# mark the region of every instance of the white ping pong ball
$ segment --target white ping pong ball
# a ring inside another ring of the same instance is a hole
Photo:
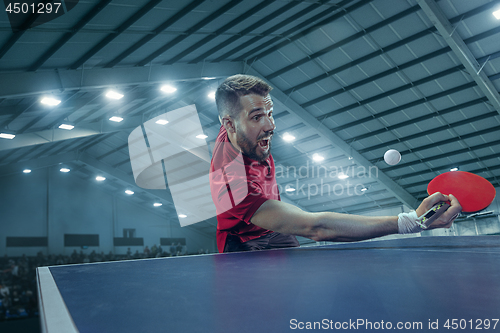
[[[386,151],[384,155],[384,159],[387,164],[391,165],[395,165],[399,163],[401,159],[401,155],[398,151],[394,149],[389,149],[391,150]]]

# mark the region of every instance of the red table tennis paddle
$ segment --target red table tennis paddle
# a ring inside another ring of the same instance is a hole
[[[455,196],[461,204],[463,213],[474,213],[483,210],[491,204],[496,194],[496,190],[489,181],[482,177],[469,172],[457,171],[450,171],[437,176],[428,184],[427,191],[429,195],[438,192],[446,195],[451,194]],[[421,226],[425,228],[441,215],[450,205],[442,202],[433,207],[421,217]]]

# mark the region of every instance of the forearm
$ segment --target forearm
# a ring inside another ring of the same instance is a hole
[[[295,206],[280,201],[272,200],[268,200],[259,208],[252,218],[252,223],[265,229],[271,230],[286,234],[290,234],[304,237],[319,241],[354,241],[378,237],[386,235],[398,233],[398,216],[387,217],[365,216],[343,214],[331,212],[320,212],[316,213],[306,212]]]
[[[356,241],[389,235],[398,233],[398,216],[364,216],[343,214],[331,212],[315,213],[313,232],[313,239],[317,241],[337,241],[341,242]]]

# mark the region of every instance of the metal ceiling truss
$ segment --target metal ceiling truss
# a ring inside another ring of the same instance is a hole
[[[222,55],[216,58],[213,62],[219,62],[225,60],[229,57],[258,42],[263,38],[261,37],[270,36],[274,32],[283,27],[299,19],[303,16],[316,9],[324,3],[328,2],[330,0],[320,0],[318,4],[313,4],[304,9],[269,28],[264,31],[258,35],[247,41],[243,44],[232,49],[228,51]],[[292,2],[275,12],[275,15],[271,14],[274,18],[284,14],[287,11],[292,8],[300,2]]]
[[[85,64],[89,59],[106,46],[138,20],[146,14],[163,0],[150,0],[149,2],[137,11],[117,28],[115,30],[113,33],[109,34],[96,45],[93,47],[69,67],[71,69],[76,69]]]
[[[492,111],[492,112],[453,123],[446,124],[446,127],[442,126],[436,129],[432,129],[425,131],[420,132],[415,134],[399,138],[376,145],[365,148],[358,151],[363,154],[367,152],[386,147],[391,146],[398,143],[426,136],[441,131],[452,129],[459,126],[467,124],[471,124],[477,121],[497,116],[496,111]],[[480,100],[484,103],[487,99],[485,97]],[[392,126],[387,129],[393,129]],[[442,115],[441,111],[438,115]],[[487,132],[491,132],[488,128]],[[459,137],[464,137],[463,135]],[[413,122],[410,123],[413,124]]]
[[[318,51],[300,60],[288,65],[281,69],[267,76],[268,79],[272,79],[284,73],[294,69],[301,65],[313,60],[360,38],[388,25],[409,15],[415,12],[419,9],[418,4],[408,9],[361,31],[342,40]],[[374,54],[377,53],[378,56],[381,51],[374,51],[376,52],[367,55],[368,59]],[[388,51],[386,47],[383,48],[386,53]],[[401,42],[399,42],[394,44],[399,46]],[[363,59],[367,60],[363,57],[359,59]]]
[[[342,66],[317,76],[302,83],[283,91],[285,94],[289,94],[297,90],[313,84],[319,81],[367,61],[383,54],[412,42],[413,41],[431,34],[437,32],[437,28],[432,27],[387,46],[352,61]],[[299,65],[309,62],[322,55],[323,54],[321,50],[303,59],[286,66],[286,70],[282,69],[267,76],[266,79],[271,79],[287,71],[293,70]],[[485,11],[496,5],[493,3],[488,3],[488,4],[481,6],[481,10],[475,9],[451,19],[450,22],[458,22],[465,17],[475,15],[479,12]],[[482,33],[476,36],[471,37],[464,41],[467,44],[485,38],[500,32],[500,27],[498,27]],[[436,56],[450,51],[451,47],[445,47],[447,51],[441,50],[435,51]],[[331,51],[332,46],[326,48]],[[373,76],[371,80],[375,80]]]
[[[397,165],[383,168],[382,170],[386,172],[395,170],[407,167],[440,159],[453,156],[464,153],[472,152],[472,151],[484,148],[488,148],[495,145],[500,145],[500,140],[496,140],[485,143],[456,150],[425,158],[409,162],[404,163],[400,163]],[[487,156],[481,158],[485,159],[490,159],[492,155]],[[457,165],[467,164],[466,163],[456,162]],[[457,137],[455,140],[459,140]]]
[[[81,19],[71,28],[70,27],[70,32],[67,32],[51,47],[39,58],[29,67],[28,71],[36,71],[51,57],[64,45],[74,36],[89,22],[103,9],[113,0],[102,0],[96,5]]]
[[[352,138],[344,141],[350,143],[375,136],[376,135],[401,128],[410,125],[416,124],[422,121],[426,121],[459,110],[487,102],[487,97],[481,98],[451,107],[418,117],[389,126],[387,126],[381,129],[372,131]],[[444,128],[433,129],[432,132],[426,131],[420,133],[416,136],[411,138],[422,137],[430,133],[433,133],[449,129],[464,124],[464,121],[459,121],[454,123],[450,123]],[[474,117],[466,120],[472,122],[476,120],[480,120],[498,115],[489,113]],[[398,138],[397,142],[408,141],[404,138]],[[383,145],[386,146],[390,146],[389,141]],[[365,148],[364,152],[366,152]]]
[[[338,7],[332,8],[324,11],[288,30],[282,33],[282,35],[287,38],[284,40],[280,37],[276,37],[256,47],[243,55],[239,56],[235,61],[241,61],[246,60],[247,64],[252,64],[257,60],[276,51],[281,48],[292,43],[298,39],[303,37],[308,34],[319,29],[323,26],[329,24],[338,19],[344,16],[344,15],[369,3],[374,0],[362,0],[347,8],[342,8],[353,0],[345,0],[338,3]],[[266,47],[280,41],[281,40],[281,42],[262,52],[248,59],[247,57],[251,54],[261,50]],[[319,22],[318,20],[330,14],[340,10],[341,11]],[[290,35],[303,28],[305,29],[290,37]],[[314,24],[306,29],[304,28],[311,24]]]
[[[213,21],[238,4],[244,0],[233,0],[228,3],[222,7],[212,13],[207,17],[190,28],[182,35],[180,35],[175,38],[136,64],[136,66],[144,66],[148,64],[153,60],[191,35],[209,23]]]
[[[10,38],[7,41],[0,49],[0,59],[10,50],[12,46],[16,43],[38,18],[38,17],[43,14],[37,13],[31,13],[27,18],[24,23],[20,25],[16,31],[14,31]],[[48,2],[50,1],[45,1]]]
[[[0,98],[8,98],[55,93],[56,94],[73,90],[88,91],[113,87],[118,88],[122,86],[162,84],[168,82],[200,80],[205,77],[223,78],[243,71],[243,62],[223,62],[219,63],[182,64],[126,68],[100,68],[85,70],[65,70],[15,73],[9,72],[0,73]]]
[[[217,30],[201,40],[197,42],[180,53],[166,61],[164,64],[167,65],[173,64],[202,46],[206,44],[226,31],[240,23],[245,19],[251,18],[255,14],[275,2],[277,0],[265,0],[248,10],[243,14],[237,17]]]
[[[448,45],[450,46],[454,53],[467,70],[470,75],[474,80],[496,110],[500,113],[500,95],[483,70],[482,64],[479,64],[466,44],[455,30],[450,21],[446,17],[434,0],[416,0],[429,19],[435,26]]]
[[[234,36],[215,46],[210,49],[199,56],[195,59],[189,62],[190,64],[198,63],[205,60],[209,56],[217,52],[241,38],[245,36],[254,30],[274,19],[278,16],[289,10],[299,4],[299,2],[290,2],[282,7],[267,15],[255,23],[246,28],[239,32],[239,34]]]
[[[421,146],[403,151],[400,152],[403,156],[410,153],[415,153],[423,150],[430,149],[442,145],[452,143],[457,143],[458,141],[462,141],[466,139],[480,136],[491,133],[496,131],[500,134],[500,126],[496,126],[480,131],[475,131],[471,133],[464,135],[460,135],[457,137],[453,137],[449,139],[434,142],[427,145]],[[470,149],[477,148],[484,148],[483,144],[475,147],[470,147]],[[498,141],[494,141],[489,143],[492,144],[498,143]],[[375,159],[376,160],[369,160],[373,163],[379,160]],[[442,130],[449,130],[449,127],[446,127]],[[463,121],[463,123],[471,124],[469,122]],[[436,133],[436,131],[433,132]]]
[[[111,61],[104,66],[104,68],[111,68],[115,66],[119,63],[124,59],[147,43],[157,36],[162,32],[189,13],[206,0],[195,0],[188,4],[184,7],[178,12],[161,24],[161,25],[154,29],[153,33],[145,36],[140,40],[116,57]]]
[[[337,126],[331,131],[338,132],[345,129],[368,122],[372,120],[379,119],[406,109],[424,104],[443,97],[449,96],[450,94],[457,93],[476,86],[475,82],[470,82],[454,88],[437,93],[433,95],[424,97],[415,101],[411,102],[395,107],[391,109],[379,112],[351,122],[347,123],[343,125]],[[354,104],[350,106],[354,108]]]

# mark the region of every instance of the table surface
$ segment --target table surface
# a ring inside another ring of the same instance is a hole
[[[74,332],[289,332],[314,327],[324,329],[354,327],[363,331],[385,331],[390,323],[392,329],[396,329],[398,324],[412,324],[415,332],[422,325],[422,331],[427,331],[430,323],[437,324],[439,329],[434,331],[451,331],[444,327],[448,319],[467,326],[466,331],[472,331],[491,320],[491,331],[500,314],[500,236],[476,236],[450,237],[423,237],[262,251],[149,259],[38,268],[38,276],[42,326],[44,332],[68,332],[70,325]],[[500,322],[494,331],[500,330]]]

